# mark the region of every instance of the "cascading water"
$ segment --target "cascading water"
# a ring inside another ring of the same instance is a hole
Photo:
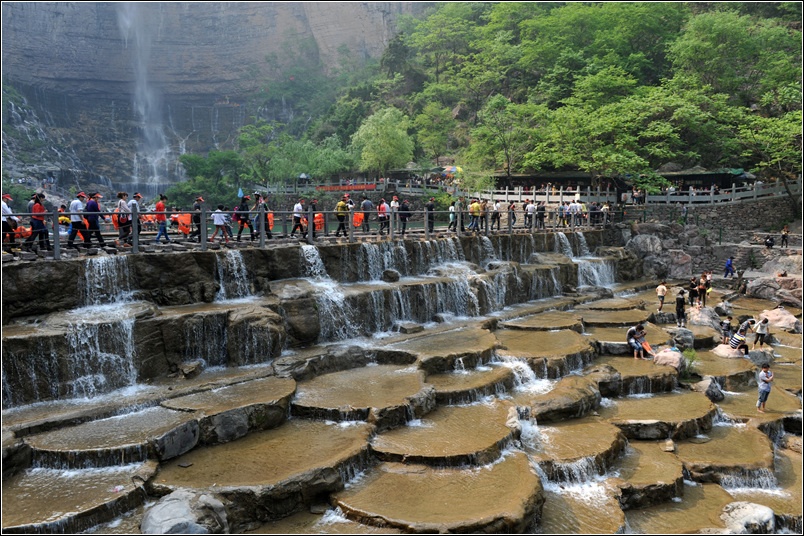
[[[250,296],[251,292],[245,263],[242,254],[239,250],[228,250],[220,255],[216,255],[217,273],[218,282],[220,286],[215,298],[216,301],[220,301],[245,298]]]
[[[608,287],[616,284],[616,267],[613,261],[602,259],[588,259],[584,260],[574,260],[578,267],[578,287],[589,286]]]
[[[554,233],[555,237],[555,241],[554,250],[556,253],[560,253],[570,258],[574,257],[572,246],[570,242],[565,233],[561,232]]]
[[[226,315],[222,314],[215,315],[199,315],[184,323],[183,331],[184,349],[184,357],[187,362],[197,359],[202,359],[207,366],[223,366],[227,364],[227,340]]]
[[[148,24],[144,19],[141,3],[126,2],[118,5],[117,9],[118,23],[126,48],[130,51],[135,78],[133,105],[140,126],[141,136],[137,152],[133,158],[133,176],[134,188],[147,193],[145,197],[157,195],[161,184],[166,183],[174,160],[171,149],[164,132],[162,121],[161,99],[149,78],[149,67],[152,37],[150,33]]]
[[[132,293],[131,276],[127,257],[109,256],[100,256],[87,259],[85,270],[84,305],[99,305],[113,303],[121,303],[130,301]]]
[[[586,286],[609,287],[616,283],[616,267],[614,262],[604,259],[590,259],[591,254],[584,236],[582,232],[575,232],[581,258],[575,256],[573,250],[571,242],[563,232],[555,232],[555,252],[563,254],[570,258],[577,267],[578,275],[578,287]]]
[[[588,257],[592,255],[590,251],[585,237],[583,232],[577,231],[575,233],[578,242],[579,256],[582,257]]]

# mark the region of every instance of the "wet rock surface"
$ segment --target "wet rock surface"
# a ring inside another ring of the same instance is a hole
[[[800,435],[801,336],[780,331],[773,350],[777,377],[765,415],[756,412],[756,367],[749,358],[728,359],[707,351],[713,328],[691,325],[694,365],[684,371],[608,349],[622,343],[631,318],[646,318],[655,298],[652,281],[613,288],[625,296],[578,291],[505,307],[486,317],[484,311],[508,301],[482,292],[482,266],[509,275],[510,261],[477,262],[483,250],[462,239],[423,249],[399,269],[399,282],[374,282],[389,266],[361,266],[354,260],[368,255],[368,245],[349,247],[346,260],[329,252],[321,256],[328,272],[359,283],[340,289],[316,277],[271,282],[272,267],[260,264],[251,287],[268,293],[261,297],[167,306],[136,306],[132,322],[149,326],[137,350],[145,359],[177,364],[199,360],[204,369],[190,379],[165,364],[147,364],[160,378],[105,399],[61,400],[3,410],[4,496],[23,502],[29,488],[42,486],[71,487],[68,475],[79,472],[93,485],[108,481],[92,472],[108,450],[107,472],[119,471],[111,459],[123,452],[151,465],[122,472],[126,498],[110,502],[103,493],[73,485],[76,514],[50,525],[51,505],[66,505],[65,499],[40,494],[24,508],[3,500],[3,527],[52,532],[58,527],[135,532],[144,518],[154,519],[173,492],[184,494],[170,523],[154,531],[190,530],[299,533],[362,532],[511,532],[576,533],[636,531],[658,533],[725,529],[727,505],[746,501],[773,510],[778,530],[801,527],[801,460]],[[419,267],[461,242],[463,263],[416,280]],[[673,344],[674,319],[655,316],[647,337],[654,347]],[[393,330],[397,304],[414,305],[417,329]],[[9,330],[8,340],[43,335],[41,327],[19,322]],[[690,374],[721,385],[722,400],[712,402]],[[734,311],[769,311],[768,302],[733,300]],[[174,298],[221,291],[214,279]],[[176,439],[159,431],[157,415],[165,416],[165,430],[192,430]],[[554,249],[554,242],[519,244],[528,257],[538,247]],[[330,315],[317,317],[306,332],[311,309],[323,305]],[[598,315],[601,325],[576,324],[588,313]],[[297,246],[282,254],[289,265],[300,258]],[[130,435],[115,432],[111,422],[132,424]],[[574,268],[567,255],[547,254],[565,259],[556,273]],[[519,271],[550,276],[550,266]],[[448,284],[451,268],[467,286]],[[126,512],[116,530],[107,521]],[[366,325],[336,327],[333,319]],[[430,300],[430,289],[441,296],[438,308]],[[388,258],[402,254],[399,248],[388,247]],[[360,335],[388,328],[372,338]],[[161,317],[165,332],[154,330]]]

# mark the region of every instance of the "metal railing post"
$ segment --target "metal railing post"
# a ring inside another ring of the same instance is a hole
[[[261,229],[259,242],[259,246],[261,249],[265,247],[265,243],[266,235],[268,231],[267,226],[267,220],[265,211],[265,207],[264,203],[261,203],[259,209],[258,215],[260,223]]]
[[[60,260],[60,239],[58,215],[58,211],[54,210],[52,217],[52,223],[54,231],[53,252],[54,260]],[[45,231],[47,232],[47,227],[45,227]]]
[[[307,219],[308,223],[306,235],[306,243],[313,245],[313,235],[315,227],[314,216],[312,206],[308,205],[307,209],[307,213],[308,217]]]
[[[139,228],[140,230],[139,221],[139,203],[133,203],[131,208],[132,236],[132,253],[139,253]]]
[[[429,216],[430,210],[426,207],[425,206],[424,220],[424,224],[425,236],[426,240],[430,240],[429,220]]]
[[[203,204],[200,209],[200,225],[199,229],[200,233],[199,237],[201,244],[201,251],[206,251],[208,238],[207,237],[207,231],[206,210]]]

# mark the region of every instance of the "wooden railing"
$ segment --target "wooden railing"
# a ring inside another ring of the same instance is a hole
[[[257,186],[255,190],[276,194],[301,194],[318,191],[368,192],[373,197],[390,191],[397,195],[425,197],[429,195],[445,192],[456,197],[460,196],[507,201],[522,202],[529,200],[554,204],[579,199],[586,203],[635,204],[630,192],[621,192],[608,188],[603,189],[589,187],[577,189],[554,188],[548,191],[524,187],[517,187],[478,191],[465,191],[455,186],[438,183],[422,184],[404,183],[400,181],[392,181],[387,183],[331,184],[314,184],[303,186],[285,186],[281,185]],[[738,186],[734,183],[730,189],[721,190],[717,193],[712,189],[704,191],[675,191],[669,190],[659,194],[649,194],[638,204],[710,204],[726,202],[737,202],[781,195],[787,195],[787,191],[781,181],[767,184],[757,183],[746,186]],[[802,178],[787,183],[793,195],[802,195]]]

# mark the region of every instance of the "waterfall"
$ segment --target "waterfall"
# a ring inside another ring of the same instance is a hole
[[[219,284],[219,289],[214,300],[221,301],[249,297],[251,293],[246,267],[242,254],[239,250],[227,250],[221,255],[216,255],[217,277]]]
[[[227,362],[227,339],[226,314],[196,316],[184,323],[183,329],[184,351],[185,360],[190,361],[201,358],[207,366],[225,366]]]
[[[481,265],[486,266],[490,262],[498,259],[496,252],[490,239],[486,236],[480,235],[481,256],[478,258],[482,259]]]
[[[529,299],[542,299],[560,295],[563,291],[562,286],[556,275],[559,267],[552,267],[548,269],[549,278],[545,277],[541,271],[534,272],[532,275],[531,287]]]
[[[341,340],[357,337],[361,335],[360,326],[355,320],[356,316],[354,310],[347,302],[339,285],[333,281],[320,279],[310,282],[316,289],[316,299],[319,310],[320,334],[319,340],[322,342],[326,341]]]
[[[136,189],[147,192],[146,197],[155,195],[159,189],[160,184],[166,182],[172,160],[171,150],[165,135],[162,123],[162,112],[161,99],[149,79],[149,67],[152,38],[148,22],[144,18],[144,9],[149,9],[138,2],[125,2],[117,6],[118,25],[126,48],[130,50],[131,60],[135,78],[134,83],[133,105],[141,132],[138,151],[133,157],[134,165],[133,179]]]
[[[86,263],[84,276],[85,282],[84,292],[85,296],[84,305],[98,305],[112,303],[122,303],[130,301],[132,293],[131,288],[131,277],[127,258],[123,256],[101,256],[89,258]]]
[[[573,250],[570,241],[564,233],[559,231],[554,233],[555,238],[554,249],[555,253],[561,253],[570,258],[573,258],[574,256]],[[526,256],[521,258],[527,258]]]
[[[742,468],[732,470],[722,476],[720,484],[724,489],[750,488],[767,490],[778,489],[778,482],[775,476],[771,470],[765,468],[751,469]]]
[[[609,287],[616,283],[616,267],[613,261],[602,259],[591,259],[574,261],[578,268],[578,287],[587,286]]]
[[[577,231],[576,230],[575,235],[578,241],[579,257],[588,257],[592,255],[588,247],[588,245],[583,232]]]
[[[110,312],[106,312],[100,322],[70,321],[67,337],[70,348],[70,355],[66,358],[68,383],[67,391],[72,398],[91,398],[118,388],[136,385],[137,371],[134,365],[137,353],[133,338],[134,317],[112,320],[108,319]],[[82,316],[86,313],[77,313],[76,316]]]
[[[304,275],[307,277],[316,278],[322,278],[329,279],[329,277],[323,262],[321,258],[317,247],[312,245],[302,245],[300,249],[301,261]]]
[[[388,269],[392,269],[397,270],[401,275],[409,275],[409,261],[406,249],[402,243],[387,242],[371,243],[364,242],[359,246],[357,262],[358,270],[358,280],[374,281],[381,280],[383,272]]]

